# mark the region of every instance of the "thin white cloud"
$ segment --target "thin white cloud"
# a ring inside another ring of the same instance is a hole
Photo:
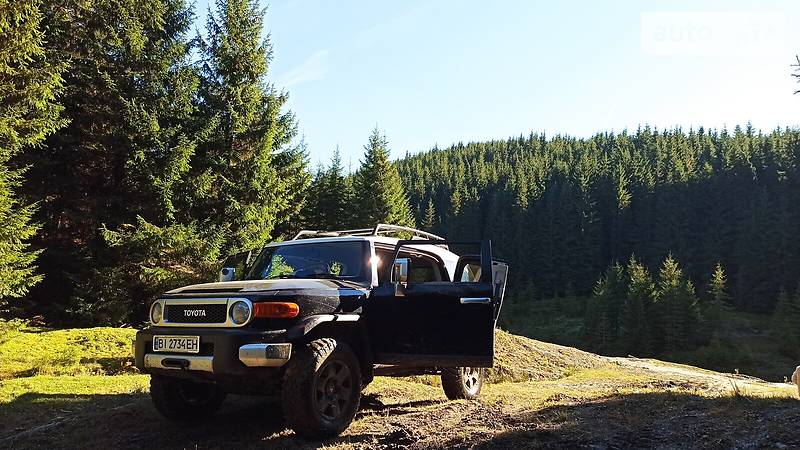
[[[328,61],[329,49],[323,49],[315,52],[300,64],[277,77],[276,85],[280,87],[287,88],[304,83],[324,79],[328,72]]]

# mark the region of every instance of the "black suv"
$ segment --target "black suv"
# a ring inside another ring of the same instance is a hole
[[[137,333],[135,351],[136,367],[151,375],[151,396],[156,408],[169,419],[187,420],[214,413],[228,393],[263,395],[280,394],[287,425],[303,437],[322,438],[337,435],[348,427],[357,411],[362,389],[376,376],[404,376],[422,374],[441,374],[443,388],[449,399],[473,399],[480,393],[485,369],[493,364],[495,326],[504,293],[507,265],[492,259],[490,241],[454,243],[418,230],[382,224],[370,229],[329,232],[302,231],[293,240],[266,246],[237,282],[234,268],[221,269],[221,282],[188,286],[168,292],[154,301],[150,309],[151,326]],[[451,245],[474,245],[480,254],[459,256],[448,249]]]

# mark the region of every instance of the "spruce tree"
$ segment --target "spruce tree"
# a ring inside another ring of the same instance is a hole
[[[354,183],[355,210],[358,226],[367,227],[382,223],[414,227],[414,220],[405,191],[396,167],[389,159],[388,141],[384,135],[375,127],[365,148],[365,153],[360,167],[354,176]]]
[[[686,350],[693,341],[697,317],[696,311],[697,303],[693,286],[690,281],[686,280],[681,269],[673,257],[669,255],[665,260],[660,271],[657,289],[657,302],[660,322],[663,329],[663,351],[670,352]]]
[[[289,95],[277,91],[266,79],[271,56],[271,45],[267,36],[263,36],[264,12],[256,0],[217,0],[215,10],[209,12],[206,37],[201,44],[202,72],[200,91],[200,122],[207,124],[202,131],[203,138],[191,162],[193,181],[192,215],[209,226],[224,229],[226,237],[224,248],[227,253],[256,248],[270,239],[277,224],[294,211],[303,198],[309,181],[305,169],[305,155],[303,150],[291,146],[297,130],[293,113],[282,110]]]
[[[432,199],[429,199],[427,206],[425,209],[422,226],[424,230],[428,231],[432,231],[437,222],[436,210]]]
[[[719,330],[722,325],[722,315],[725,307],[731,298],[727,292],[727,278],[723,266],[718,262],[715,267],[708,284],[708,299],[701,303],[701,314],[704,324],[702,332],[705,338],[709,340],[714,333]]]
[[[729,301],[730,297],[727,291],[727,278],[722,264],[718,262],[712,275],[709,284],[709,293],[711,300],[721,305]]]
[[[324,229],[325,215],[324,206],[322,200],[322,195],[326,188],[325,184],[326,169],[321,163],[312,174],[312,179],[307,192],[307,196],[305,204],[305,209],[302,215],[304,228],[319,230]]]
[[[652,339],[656,331],[653,327],[658,321],[654,318],[655,313],[653,305],[654,301],[655,286],[648,270],[632,256],[626,269],[629,282],[627,295],[623,309],[622,332],[626,353],[633,355],[651,355],[653,350]]]
[[[598,280],[588,304],[584,327],[584,335],[588,348],[594,351],[608,354],[617,352],[619,348],[620,322],[622,306],[627,290],[627,283],[624,268],[618,264],[614,264],[606,271],[605,275]]]
[[[32,219],[35,206],[19,199],[18,192],[25,170],[14,164],[14,160],[23,149],[38,151],[40,144],[46,136],[66,123],[60,116],[63,108],[55,101],[62,88],[61,72],[64,66],[53,62],[43,45],[45,37],[42,25],[41,1],[36,0],[0,0],[0,106],[0,195],[0,308],[7,299],[22,296],[43,277],[36,273],[35,262],[40,250],[31,250],[29,240],[40,228]]]
[[[345,176],[338,147],[334,152],[330,167],[326,169],[322,167],[319,168],[309,189],[306,214],[306,226],[313,229],[324,230],[337,230],[349,228],[353,221],[352,216],[353,212],[352,207],[353,197],[351,181]]]
[[[194,281],[209,279],[206,262],[218,249],[207,250],[194,239],[217,244],[217,230],[194,212],[200,205],[195,182],[201,181],[191,169],[195,162],[198,141],[207,136],[209,126],[197,114],[199,77],[192,64],[193,42],[188,36],[193,13],[184,0],[143,0],[132,4],[110,0],[57,2],[48,0],[48,48],[59,62],[67,65],[62,101],[70,123],[47,139],[43,150],[26,152],[24,163],[32,166],[25,190],[30,197],[45,199],[36,218],[44,225],[36,243],[47,248],[40,261],[46,280],[30,294],[34,310],[52,321],[76,323],[121,323],[144,318],[144,306],[151,293],[128,281],[134,278],[157,286],[171,267]],[[181,264],[176,266],[168,255],[182,255]],[[157,247],[143,251],[144,242]],[[171,238],[150,239],[155,233]],[[186,229],[197,231],[191,240]],[[119,276],[106,278],[112,272]]]

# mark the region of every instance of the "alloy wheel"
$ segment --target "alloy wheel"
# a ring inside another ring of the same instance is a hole
[[[342,416],[343,412],[347,411],[352,398],[353,382],[352,374],[347,365],[339,361],[331,361],[323,365],[315,381],[314,392],[314,399],[316,408],[320,415],[327,420],[335,420]]]

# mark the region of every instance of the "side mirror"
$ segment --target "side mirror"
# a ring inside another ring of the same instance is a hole
[[[226,282],[234,280],[236,271],[236,269],[232,267],[225,267],[220,270],[219,279],[220,282]]]
[[[396,283],[406,284],[408,280],[408,275],[410,263],[410,258],[399,258],[394,261],[392,276],[391,280]]]

